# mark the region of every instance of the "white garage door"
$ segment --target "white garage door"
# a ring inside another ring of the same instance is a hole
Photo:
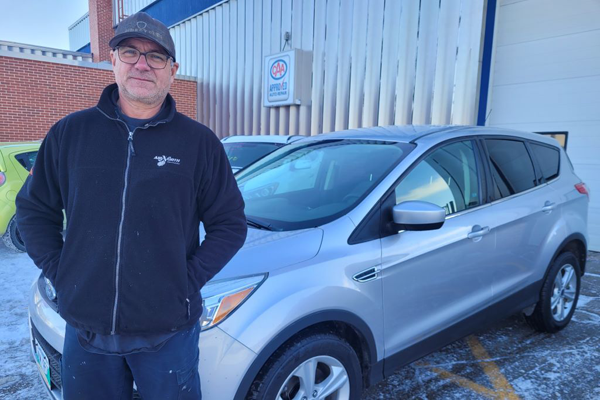
[[[498,126],[535,132],[568,132],[567,151],[579,176],[587,185],[591,193],[589,216],[589,250],[600,251],[600,2],[596,0],[505,0],[499,2],[497,13],[491,76],[487,126]]]

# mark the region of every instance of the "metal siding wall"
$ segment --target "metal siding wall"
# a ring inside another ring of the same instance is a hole
[[[363,118],[361,126],[366,127],[376,126],[379,106],[380,80],[383,33],[384,5],[384,0],[370,0],[369,3],[368,15],[365,76],[364,91]]]
[[[367,18],[364,17],[368,14],[368,2],[363,0],[355,0],[353,14],[352,46],[351,55],[351,67],[349,105],[349,128],[357,128],[362,126],[362,111],[363,107],[366,58]]]
[[[394,121],[394,111],[396,82],[398,74],[398,62],[400,37],[397,33],[398,21],[401,21],[402,9],[402,3],[399,1],[388,1],[385,5],[384,16],[383,41],[381,75],[381,87],[379,101],[379,110],[378,121],[380,125],[392,125]]]
[[[253,104],[254,81],[253,77],[257,72],[254,68],[253,54],[254,52],[253,29],[254,9],[252,4],[248,3],[244,14],[242,14],[242,19],[245,15],[245,22],[243,31],[244,44],[243,49],[245,50],[244,61],[243,66],[244,70],[239,73],[243,76],[243,88],[244,92],[243,99],[244,108],[243,121],[243,134],[248,135],[252,135],[253,117],[253,109],[258,106]]]
[[[340,26],[338,56],[337,83],[336,84],[336,102],[335,129],[337,131],[347,129],[349,121],[349,107],[351,64],[351,57],[352,19],[354,4],[354,0],[344,0],[341,2],[340,15]]]
[[[301,49],[312,51],[314,41],[313,37],[314,31],[314,19],[315,7],[314,0],[302,0],[302,38]],[[304,135],[308,135],[310,132],[312,103],[304,105],[304,104],[300,106],[299,119],[299,134]]]
[[[444,0],[438,1],[386,0],[230,0],[171,28],[177,47],[182,73],[199,77],[199,120],[209,126],[220,137],[235,134],[315,134],[350,128],[394,124],[474,124],[476,115],[484,0]],[[285,49],[296,48],[312,51],[312,71],[311,84],[311,99],[307,105],[267,108],[263,106],[264,80],[264,57],[282,50],[285,32],[291,32],[291,38]]]
[[[327,5],[326,18],[327,22],[325,34],[325,59],[323,99],[323,123],[322,132],[331,132],[335,130],[336,100],[337,73],[337,67],[338,61],[337,57],[339,49],[338,45],[339,41],[340,0],[328,0]]]
[[[90,34],[89,17],[89,13],[86,13],[83,17],[69,28],[69,47],[71,51],[76,51],[90,43]]]
[[[311,135],[315,135],[323,132],[323,108],[324,86],[325,43],[326,9],[327,4],[326,1],[316,0],[314,18],[313,70],[312,93],[311,122]]]
[[[253,34],[252,36],[254,52],[252,58],[252,63],[254,72],[252,81],[254,89],[252,99],[252,135],[258,135],[261,131],[261,114],[263,110],[262,103],[262,68],[263,58],[262,38],[261,34],[262,30],[262,26],[263,6],[262,1],[254,1],[254,5],[253,9],[254,13],[253,24],[249,28]],[[248,4],[251,9],[253,4]]]
[[[413,118],[412,123],[417,124],[431,124],[431,110],[433,94],[433,83],[435,75],[436,66],[435,57],[437,50],[438,27],[439,5],[432,1],[425,1],[421,3],[421,9],[419,21],[419,30],[417,48],[417,55],[416,74],[413,107]]]
[[[288,45],[283,38],[284,32],[292,32],[292,4],[291,0],[282,0],[281,7],[281,30],[279,36],[281,40],[280,48],[288,50]],[[291,106],[285,106],[279,108],[280,111],[278,133],[282,135],[288,134],[289,130],[290,120],[290,110]]]

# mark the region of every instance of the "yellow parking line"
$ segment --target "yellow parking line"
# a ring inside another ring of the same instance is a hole
[[[492,361],[484,361],[492,359],[490,356],[475,336],[468,336],[467,342],[473,354],[479,361],[479,363],[486,374],[489,378],[492,384],[496,390],[503,393],[505,399],[514,400],[520,400],[514,389],[501,372],[498,366]]]
[[[430,369],[437,374],[442,378],[446,379],[462,387],[470,390],[491,399],[498,399],[498,394],[495,392],[468,379],[451,373],[442,369],[433,367]]]
[[[520,400],[519,396],[515,393],[514,389],[500,371],[498,367],[493,361],[489,361],[491,358],[485,349],[475,336],[468,336],[467,342],[473,354],[477,359],[483,370],[490,380],[495,390],[489,389],[466,378],[457,375],[437,367],[430,367],[426,364],[417,362],[416,366],[423,367],[427,367],[444,379],[446,379],[466,389],[468,389],[483,396],[493,400]]]

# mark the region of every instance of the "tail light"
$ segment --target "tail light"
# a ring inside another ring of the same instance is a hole
[[[6,176],[4,172],[0,172],[0,186],[2,186],[6,181]]]
[[[587,196],[589,200],[589,192],[587,186],[586,187],[585,183],[582,182],[577,184],[576,183],[575,187],[578,192]]]

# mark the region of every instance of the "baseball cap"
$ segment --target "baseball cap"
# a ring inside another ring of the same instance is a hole
[[[115,32],[115,36],[109,41],[109,46],[113,49],[122,41],[129,38],[144,38],[152,41],[158,44],[164,48],[169,56],[175,61],[175,48],[173,40],[167,27],[161,22],[153,18],[145,12],[138,12],[128,17],[119,23]]]

